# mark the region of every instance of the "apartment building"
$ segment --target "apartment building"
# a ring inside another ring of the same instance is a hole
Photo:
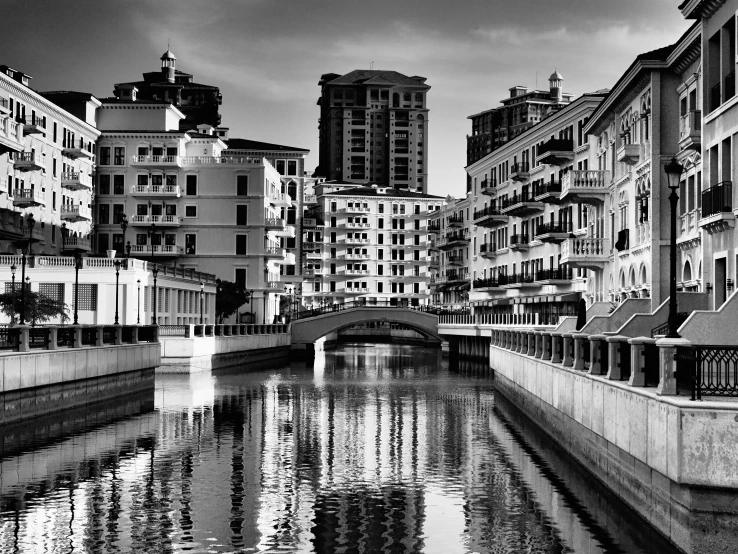
[[[573,313],[579,300],[586,291],[587,267],[575,267],[567,262],[566,253],[571,238],[587,236],[594,221],[586,197],[572,198],[569,193],[571,183],[585,182],[597,187],[604,186],[603,178],[589,168],[590,142],[584,130],[589,118],[607,95],[607,90],[584,95],[467,168],[470,183],[471,213],[471,268],[472,286],[470,300],[476,312],[501,316],[521,323],[546,324],[557,322],[559,316]]]
[[[96,210],[96,252],[117,251],[134,257],[214,274],[223,279],[236,282],[253,294],[252,303],[241,310],[253,314],[256,321],[269,322],[275,316],[282,287],[280,281],[280,265],[295,265],[294,254],[288,254],[280,244],[282,237],[295,237],[295,227],[285,223],[281,208],[292,208],[291,196],[282,192],[281,175],[264,156],[227,155],[228,145],[211,126],[201,124],[196,130],[180,131],[184,114],[169,102],[141,100],[135,97],[129,100],[103,99],[97,117],[101,134],[98,141],[98,168]]]
[[[194,76],[176,69],[177,57],[168,49],[160,58],[161,64],[160,71],[143,73],[143,80],[130,82],[119,83],[114,85],[114,96],[121,100],[131,100],[136,98],[140,100],[163,101],[171,102],[185,116],[180,122],[179,129],[185,131],[194,129],[201,124],[206,124],[216,128],[220,126],[221,118],[219,107],[222,103],[222,96],[218,87],[194,82]]]
[[[428,231],[434,234],[431,244],[430,278],[431,302],[434,306],[453,311],[465,310],[469,308],[470,273],[471,259],[470,255],[471,231],[471,200],[468,196],[459,200],[448,196],[440,210],[434,212],[429,219]]]
[[[95,166],[94,144],[100,133],[95,127],[94,112],[95,100],[90,97],[91,113],[77,117],[29,87],[31,76],[3,65],[0,69],[0,152],[9,154],[0,158],[0,190],[5,193],[0,196],[0,249],[5,253],[13,254],[31,239],[33,253],[54,255],[64,252],[89,251],[92,219],[92,183]],[[32,227],[27,224],[29,215],[35,221]]]
[[[590,181],[573,180],[561,196],[588,204],[590,212],[589,226],[586,236],[566,241],[561,259],[572,267],[590,269],[588,292],[590,300],[622,301],[627,298],[652,298],[653,310],[669,297],[670,221],[669,191],[664,167],[674,156],[685,166],[681,185],[677,243],[679,248],[678,275],[679,289],[695,291],[701,290],[702,234],[699,227],[702,180],[702,165],[700,153],[700,116],[698,88],[700,81],[700,30],[696,24],[676,43],[638,56],[591,117],[585,131],[591,135]],[[592,183],[601,185],[598,192]]]
[[[738,212],[733,182],[736,178],[736,134],[738,130],[738,97],[736,93],[735,67],[738,60],[736,53],[736,15],[738,11],[738,1],[711,1],[685,0],[679,7],[685,18],[694,20],[700,35],[700,55],[695,77],[686,79],[679,90],[680,102],[684,102],[686,109],[683,125],[691,132],[681,140],[697,141],[696,149],[703,162],[705,183],[700,187],[699,180],[695,180],[696,203],[687,206],[683,216],[689,216],[688,223],[695,224],[701,232],[702,266],[698,268],[687,258],[682,259],[682,280],[688,282],[689,277],[700,279],[701,290],[710,293],[710,305],[714,310],[723,305],[733,292],[738,275],[738,232],[735,225],[735,218]],[[687,182],[687,196],[691,184]]]
[[[319,129],[319,166],[315,173],[329,180],[360,184],[377,183],[394,188],[423,192],[428,190],[428,150],[429,112],[427,106],[427,94],[430,88],[424,77],[416,76],[408,77],[396,71],[378,70],[355,70],[343,75],[331,73],[322,75],[318,84],[321,88]]]
[[[527,87],[516,86],[509,89],[510,97],[501,101],[502,105],[467,117],[472,121],[472,134],[467,136],[467,165],[471,165],[556,112],[571,102],[572,95],[563,91],[563,77],[557,70],[549,78],[549,90],[537,90],[528,91]]]
[[[326,182],[315,185],[317,205],[305,216],[303,246],[306,251],[302,290],[303,305],[310,308],[353,301],[363,301],[369,304],[378,303],[417,305],[427,304],[430,296],[428,288],[431,236],[428,229],[428,220],[441,206],[443,198],[417,192],[404,191],[380,185],[364,186],[347,183]]]

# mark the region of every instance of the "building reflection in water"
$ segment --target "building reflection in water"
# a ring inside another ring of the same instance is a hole
[[[0,518],[0,552],[161,552],[186,550],[215,552],[291,550],[325,552],[649,552],[647,533],[622,532],[628,549],[619,549],[615,519],[610,518],[600,527],[597,510],[590,511],[577,497],[597,504],[597,498],[586,495],[586,478],[559,462],[555,473],[537,457],[538,448],[548,452],[548,445],[516,435],[513,422],[499,415],[490,378],[470,377],[478,372],[471,365],[449,371],[438,351],[409,346],[346,346],[335,352],[319,353],[312,368],[302,366],[245,373],[241,370],[181,376],[158,375],[154,401],[121,417],[90,416],[97,423],[54,433],[42,431],[51,424],[42,420],[32,439],[14,449],[6,446],[0,464],[2,511]]]

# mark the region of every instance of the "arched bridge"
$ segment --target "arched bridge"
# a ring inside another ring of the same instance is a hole
[[[415,330],[429,340],[440,344],[442,340],[438,334],[438,318],[436,314],[408,307],[386,307],[366,305],[358,305],[333,311],[326,311],[318,312],[312,316],[291,321],[292,345],[293,350],[298,350],[312,351],[315,342],[325,336],[360,323],[381,322],[396,323]]]

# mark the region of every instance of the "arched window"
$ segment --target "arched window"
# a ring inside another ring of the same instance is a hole
[[[293,201],[298,199],[297,198],[297,187],[296,182],[292,181],[288,184],[287,188],[287,192],[290,197]]]
[[[689,260],[687,260],[684,265],[683,274],[683,281],[691,281],[692,279],[692,272],[691,265]]]
[[[421,102],[423,101],[423,97],[421,93],[416,93],[415,96],[415,102]]]
[[[411,94],[409,93],[404,93],[403,96],[403,101],[408,102],[412,101],[411,100]]]
[[[417,117],[418,120],[424,120],[424,118],[423,114],[418,114]]]
[[[400,105],[400,98],[399,93],[393,93],[393,107],[399,107]]]

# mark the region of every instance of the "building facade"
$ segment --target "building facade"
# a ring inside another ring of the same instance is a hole
[[[427,94],[430,86],[426,84],[426,78],[417,76],[408,77],[395,71],[371,70],[355,70],[344,75],[330,73],[322,75],[319,83],[321,87],[319,130],[319,165],[316,174],[330,180],[359,184],[376,183],[386,186],[423,192],[428,190],[428,152],[429,112],[427,106]]]
[[[430,275],[431,303],[441,309],[455,311],[468,310],[469,306],[470,275],[471,211],[471,198],[467,197],[461,199],[447,198],[441,208],[429,217],[429,231],[434,234],[431,243]]]
[[[308,309],[359,300],[368,304],[388,304],[425,305],[430,300],[428,287],[431,237],[428,230],[428,218],[439,209],[443,199],[435,196],[374,185],[365,187],[344,183],[325,182],[316,186],[316,207],[306,214],[303,241],[306,252],[306,263],[303,273],[302,302]]]
[[[471,269],[472,285],[470,299],[476,313],[493,314],[499,321],[533,324],[554,324],[561,315],[571,315],[586,289],[587,268],[568,264],[566,252],[571,241],[598,232],[586,200],[568,195],[568,183],[586,181],[601,186],[601,177],[589,169],[590,142],[584,130],[590,116],[606,96],[606,91],[584,95],[467,168],[471,186]]]
[[[502,105],[467,117],[472,121],[472,134],[467,136],[467,165],[471,165],[559,110],[571,102],[572,95],[563,92],[563,78],[556,70],[549,78],[549,90],[536,90],[528,91],[526,87],[516,86],[509,89],[510,97],[501,101]]]

